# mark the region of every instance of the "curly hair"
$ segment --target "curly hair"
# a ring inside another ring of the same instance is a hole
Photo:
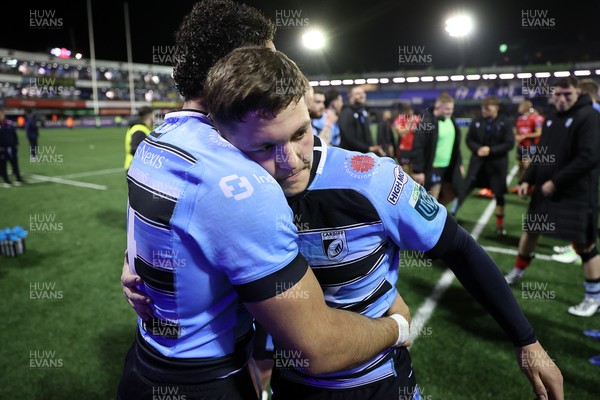
[[[175,35],[176,43],[176,64],[174,68],[173,75],[179,93],[187,100],[202,97],[204,81],[209,70],[215,62],[236,48],[249,45],[265,46],[267,42],[273,40],[275,32],[275,26],[258,10],[244,4],[239,4],[229,0],[204,0],[195,4],[190,12],[184,19]]]

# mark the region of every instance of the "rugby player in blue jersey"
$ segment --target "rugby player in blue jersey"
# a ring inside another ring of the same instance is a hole
[[[184,20],[177,34],[178,63],[174,71],[174,78],[185,101],[183,109],[166,115],[165,123],[149,134],[139,146],[128,171],[128,227],[126,260],[145,282],[136,289],[154,300],[147,315],[139,319],[136,337],[127,355],[117,397],[122,400],[168,398],[192,400],[205,399],[257,399],[248,366],[253,336],[253,316],[265,325],[283,348],[294,351],[306,360],[305,369],[310,374],[329,373],[361,364],[388,348],[404,345],[409,323],[398,313],[407,311],[404,302],[397,295],[386,312],[391,316],[376,319],[328,307],[314,274],[298,250],[297,231],[292,225],[279,226],[278,215],[291,219],[292,213],[278,184],[266,171],[219,135],[207,114],[203,98],[203,82],[209,67],[236,47],[249,44],[273,47],[274,26],[255,9],[227,0],[210,0],[198,3]],[[305,92],[303,86],[293,101],[298,102]]]
[[[281,53],[262,48],[237,49],[218,62],[208,75],[204,93],[211,116],[224,137],[269,172],[282,188],[294,213],[293,218],[278,216],[280,227],[295,224],[299,229],[299,247],[318,279],[328,305],[336,308],[350,310],[373,318],[382,316],[395,296],[400,249],[422,250],[431,258],[439,258],[449,265],[465,288],[482,304],[501,326],[515,345],[520,366],[529,379],[538,398],[563,398],[562,376],[536,339],[533,329],[525,318],[498,268],[486,253],[424,189],[413,181],[390,159],[324,146],[311,132],[310,121],[304,100],[295,101],[294,96],[307,82],[294,63]],[[279,363],[284,368],[275,368],[271,383],[274,399],[401,399],[420,398],[407,350],[400,348],[383,351],[365,363],[333,373],[316,374],[286,362]],[[279,327],[268,322],[263,324],[268,331],[277,331]],[[275,353],[286,358],[285,351]]]

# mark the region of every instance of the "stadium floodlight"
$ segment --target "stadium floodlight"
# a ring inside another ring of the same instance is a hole
[[[482,77],[478,74],[469,74],[471,75],[467,75],[466,78],[468,80],[480,80],[481,78]]]
[[[380,78],[379,82],[382,84],[386,84],[389,83],[389,78]]]
[[[461,81],[465,79],[466,78],[462,75],[453,75],[450,77],[452,81]]]
[[[596,75],[600,75],[600,69],[596,69],[595,72]]]
[[[406,78],[406,81],[410,83],[414,83],[419,82],[419,78],[417,77],[410,77]]]
[[[342,81],[342,84],[345,85],[352,85],[354,84],[354,80],[350,79],[346,79]]]
[[[320,30],[316,29],[312,29],[305,32],[302,36],[302,41],[304,46],[309,49],[313,50],[317,50],[322,49],[325,45],[325,36]]]
[[[552,75],[548,72],[537,72],[536,74],[535,72],[535,77],[538,78],[547,78],[551,76]]]
[[[517,73],[517,78],[522,79],[527,79],[532,77],[532,74],[530,73]]]
[[[366,83],[366,79],[362,79],[362,78],[360,79],[356,79],[354,80],[354,84],[359,85],[365,84]]]
[[[434,78],[433,76],[423,76],[422,78],[421,76],[421,81],[424,82],[431,82],[435,79]]]
[[[369,78],[368,80],[367,78],[367,83],[370,84],[375,84],[379,83],[379,79],[377,78]]]
[[[499,78],[505,80],[509,79],[513,79],[514,78],[514,74],[510,73],[504,73],[499,75]]]
[[[474,25],[471,17],[467,15],[462,14],[460,15],[456,15],[449,18],[445,21],[446,25],[445,29],[451,37],[464,37],[470,34],[473,30]]]
[[[80,53],[76,53],[75,58],[79,60],[80,59],[82,58],[82,54]]]
[[[557,77],[565,77],[570,76],[570,72],[568,71],[556,71],[555,73],[554,71],[554,76]]]
[[[319,81],[319,86],[328,86],[330,85],[330,81],[328,80],[321,80],[323,81]]]
[[[310,81],[309,84],[311,86],[319,86],[319,82],[317,81]]]
[[[333,86],[338,86],[342,84],[342,80],[331,80],[330,84]]]
[[[495,79],[497,78],[497,74],[488,74],[487,77],[487,79]]]
[[[576,70],[575,72],[574,70],[574,75],[577,76],[587,76],[591,75],[591,71],[589,70]]]
[[[396,77],[391,80],[395,83],[403,83],[407,80],[403,77]]]
[[[447,76],[437,76],[436,75],[435,80],[439,82],[444,82],[449,80],[449,77]]]

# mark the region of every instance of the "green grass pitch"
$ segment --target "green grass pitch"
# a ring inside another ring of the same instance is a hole
[[[126,243],[125,214],[127,190],[122,168],[124,132],[122,128],[42,130],[40,140],[41,151],[47,155],[38,163],[31,163],[26,153],[27,141],[20,130],[20,165],[28,185],[0,190],[0,227],[20,225],[29,231],[26,254],[16,258],[0,258],[0,313],[3,323],[0,332],[0,399],[114,399],[126,352],[134,336],[135,314],[124,301],[119,282],[121,264]],[[513,349],[498,326],[456,281],[440,299],[435,311],[410,351],[423,398],[428,400],[465,399],[532,399],[533,395],[527,380],[518,367]],[[528,271],[523,286],[516,287],[513,292],[534,327],[541,342],[564,373],[566,399],[598,399],[600,369],[587,362],[589,357],[600,354],[600,343],[584,336],[581,331],[586,328],[600,329],[599,317],[582,318],[569,315],[565,308],[579,302],[583,295],[581,268],[575,264],[563,264],[537,259]],[[420,260],[409,262],[405,260],[400,267],[399,289],[414,313],[429,295],[445,268],[438,264]],[[493,216],[479,237],[480,244],[515,250],[521,230],[521,219],[528,203],[508,194],[505,223],[510,236],[501,240],[495,238]],[[466,230],[471,231],[490,200],[471,196],[458,215]],[[504,273],[513,267],[514,255],[490,253]],[[552,254],[552,245],[564,243],[542,238],[538,253]],[[60,182],[39,181],[35,176],[53,177],[58,177]],[[470,154],[465,148],[464,157],[467,162]]]

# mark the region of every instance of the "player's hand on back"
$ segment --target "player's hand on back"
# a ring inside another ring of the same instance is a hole
[[[132,308],[134,309],[138,316],[145,320],[152,318],[152,309],[149,304],[152,302],[151,298],[138,290],[136,286],[142,284],[142,280],[139,276],[132,273],[127,260],[127,256],[125,256],[122,269],[121,282],[124,297]]]

